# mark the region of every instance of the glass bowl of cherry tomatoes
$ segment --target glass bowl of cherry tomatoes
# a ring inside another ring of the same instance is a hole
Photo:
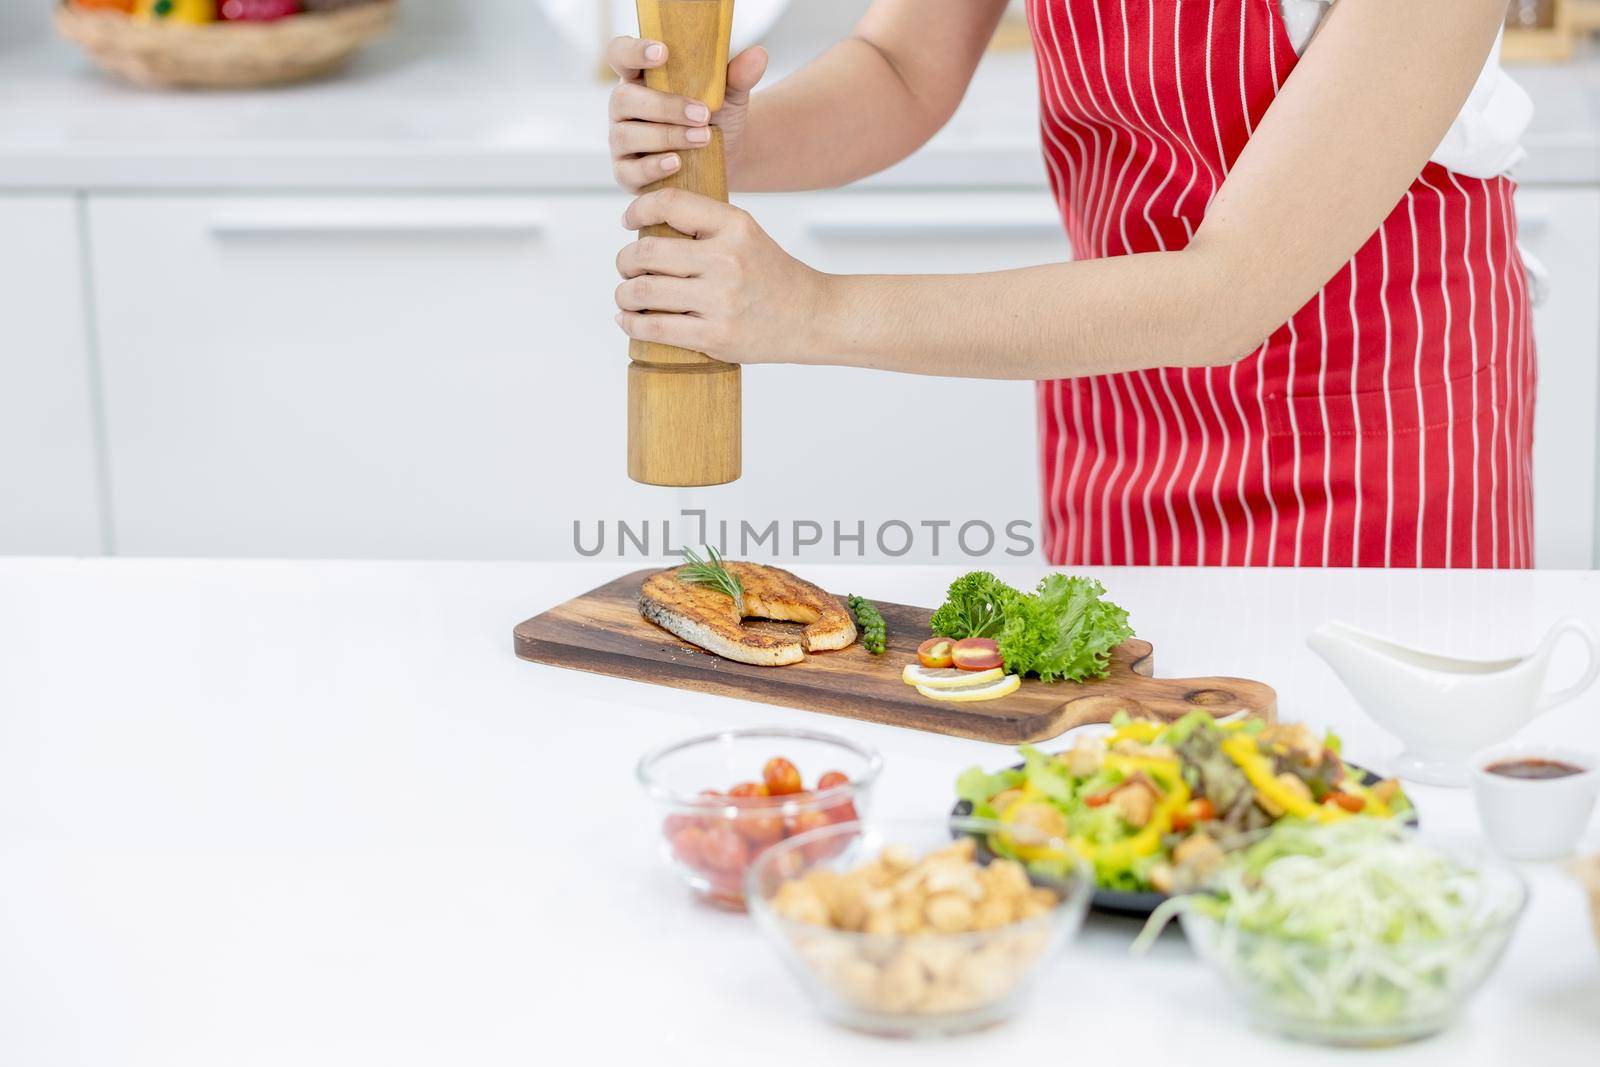
[[[883,764],[882,757],[872,748],[826,732],[783,728],[750,728],[699,735],[654,750],[639,760],[636,776],[661,817],[662,851],[665,859],[695,893],[720,906],[743,910],[745,871],[765,850],[795,835],[861,818]]]

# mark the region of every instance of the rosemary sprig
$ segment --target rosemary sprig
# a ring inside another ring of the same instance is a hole
[[[681,549],[685,562],[678,573],[683,580],[690,583],[708,585],[730,596],[737,610],[742,613],[744,604],[742,585],[737,577],[729,571],[715,548],[704,545],[708,558],[704,558],[688,547]]]

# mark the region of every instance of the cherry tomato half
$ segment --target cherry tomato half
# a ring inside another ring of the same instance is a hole
[[[729,826],[723,825],[707,830],[699,846],[699,852],[704,865],[718,871],[738,871],[747,866],[749,859],[749,850],[744,839]]]
[[[1348,812],[1358,813],[1365,809],[1366,803],[1364,798],[1339,791],[1329,792],[1323,803],[1327,805],[1337,806]]]
[[[818,810],[806,810],[796,814],[789,819],[787,829],[789,836],[793,836],[831,824],[832,821],[826,813]]]
[[[956,643],[952,650],[952,657],[955,667],[965,670],[986,670],[1002,666],[1003,660],[997,642],[988,638],[966,638]]]
[[[752,782],[740,782],[728,790],[729,797],[750,798],[764,798],[769,796],[768,788],[764,783]]]
[[[828,812],[813,810],[807,810],[799,813],[791,819],[789,829],[791,836],[801,834],[808,831],[831,825],[834,821]],[[802,851],[807,859],[813,861],[828,858],[837,853],[834,840],[824,840],[806,845]]]
[[[823,810],[831,822],[836,823],[856,820],[859,816],[851,799],[845,798],[829,805]],[[829,771],[820,776],[817,783],[816,792],[820,793],[824,791],[838,788],[849,784],[849,777],[838,771]]]
[[[1177,832],[1186,832],[1198,824],[1216,818],[1215,806],[1209,798],[1201,797],[1191,801],[1172,815],[1171,820],[1172,829]]]
[[[698,816],[697,822],[702,829],[709,829],[724,821],[724,815],[720,809],[715,809],[708,805],[705,814]],[[711,789],[705,789],[700,791],[698,795],[705,798],[724,798],[725,794],[717,790]]]
[[[800,773],[791,761],[781,757],[775,757],[767,761],[763,769],[763,777],[769,796],[782,796],[800,792],[804,788]]]
[[[947,668],[953,666],[952,652],[955,642],[945,637],[933,637],[921,643],[917,650],[918,661],[921,666],[932,669]]]
[[[711,871],[706,874],[708,885],[704,895],[714,903],[727,908],[743,909],[745,905],[743,893],[743,875],[736,871]]]
[[[837,823],[855,821],[860,817],[852,801],[844,801],[838,804],[828,807],[825,811],[831,822]]]
[[[784,818],[776,812],[768,814],[747,813],[740,814],[733,824],[738,833],[753,850],[758,850],[782,840],[785,835]]]
[[[699,827],[691,825],[679,829],[670,835],[669,839],[674,854],[679,861],[691,867],[700,867],[703,863],[701,849],[707,833]]]

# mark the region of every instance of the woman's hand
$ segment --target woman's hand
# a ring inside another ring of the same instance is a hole
[[[615,180],[626,190],[637,193],[650,184],[672,174],[682,167],[678,151],[699,148],[710,142],[710,125],[722,127],[725,157],[730,171],[735,168],[741,150],[751,91],[766,71],[769,56],[760,46],[747,49],[729,62],[724,105],[714,114],[698,101],[649,89],[643,83],[644,71],[667,63],[667,47],[663,43],[619,36],[609,43],[605,59],[621,80],[609,99],[610,143]]]
[[[745,211],[713,199],[677,189],[662,189],[638,197],[624,213],[624,227],[635,230],[663,223],[693,238],[643,236],[621,250],[616,264],[625,281],[617,287],[618,325],[631,337],[694,350],[731,363],[805,362],[819,341],[815,331],[829,278],[788,255]]]

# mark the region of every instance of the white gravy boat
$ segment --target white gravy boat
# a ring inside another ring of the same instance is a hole
[[[1572,617],[1554,625],[1534,652],[1521,657],[1485,661],[1450,658],[1402,646],[1339,622],[1327,622],[1314,629],[1307,644],[1331,666],[1365,712],[1383,727],[1401,739],[1405,747],[1396,765],[1401,777],[1427,784],[1463,787],[1469,783],[1468,759],[1474,752],[1504,742],[1533,718],[1581,694],[1600,674],[1600,645],[1590,627]],[[1587,663],[1580,680],[1559,692],[1546,693],[1544,685],[1553,649],[1564,634],[1576,634],[1586,645]]]

